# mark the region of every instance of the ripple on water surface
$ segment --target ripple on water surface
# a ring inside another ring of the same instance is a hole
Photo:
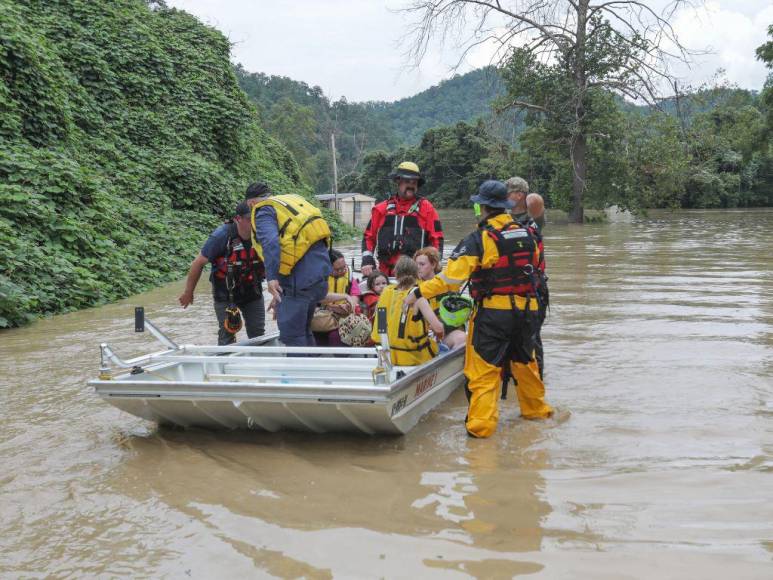
[[[513,394],[504,404],[498,432],[492,440],[468,440],[462,428],[467,402],[458,392],[403,438],[389,438],[161,430],[103,404],[84,384],[97,373],[99,343],[107,341],[126,357],[158,348],[149,337],[131,335],[133,305],[144,304],[149,316],[181,343],[213,343],[216,328],[204,281],[194,304],[184,312],[174,302],[183,285],[176,283],[117,304],[43,320],[27,328],[0,332],[0,405],[2,409],[0,497],[0,574],[5,575],[117,575],[214,577],[226,574],[323,577],[508,577],[532,572],[550,577],[595,577],[605,574],[652,577],[653,573],[682,577],[768,577],[773,529],[771,394],[773,379],[773,276],[771,270],[773,211],[661,213],[628,222],[577,227],[548,224],[546,238],[553,304],[545,333],[548,396],[558,416],[540,424],[519,419]],[[443,216],[452,238],[469,227],[469,215],[450,211]]]

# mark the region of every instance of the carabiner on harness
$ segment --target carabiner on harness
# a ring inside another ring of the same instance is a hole
[[[226,316],[223,325],[226,331],[232,334],[236,334],[243,326],[240,310],[234,304],[230,304],[225,310]]]

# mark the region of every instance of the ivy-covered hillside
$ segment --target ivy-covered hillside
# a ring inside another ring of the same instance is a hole
[[[227,214],[250,181],[264,178],[280,191],[299,191],[298,165],[286,149],[264,133],[253,108],[238,85],[229,57],[229,44],[225,36],[186,13],[144,0],[61,0],[0,0],[0,327],[20,325],[36,315],[65,311],[114,300],[182,276],[205,236]]]

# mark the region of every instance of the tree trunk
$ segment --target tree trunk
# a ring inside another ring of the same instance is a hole
[[[573,165],[573,183],[572,206],[569,216],[569,222],[582,224],[584,220],[583,203],[583,194],[585,187],[587,171],[587,145],[585,131],[585,103],[587,96],[587,80],[585,54],[587,38],[586,28],[588,17],[590,0],[581,0],[576,4],[577,22],[577,28],[575,50],[576,54],[574,64],[573,76],[575,84],[576,94],[575,114],[576,118],[576,133],[572,136],[571,149],[571,157]]]
[[[569,222],[582,224],[584,221],[583,198],[587,171],[587,151],[586,138],[584,134],[580,133],[575,138],[572,155],[573,163],[573,184],[572,207],[569,217]]]

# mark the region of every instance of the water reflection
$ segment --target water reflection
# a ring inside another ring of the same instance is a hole
[[[441,416],[423,422],[405,438],[377,438],[334,435],[310,440],[306,434],[227,433],[159,430],[148,436],[127,436],[122,443],[128,456],[102,485],[132,499],[146,511],[153,504],[188,516],[189,524],[176,532],[212,535],[252,561],[253,567],[284,576],[299,570],[314,577],[349,575],[355,570],[375,569],[433,577],[433,570],[478,571],[484,578],[492,566],[515,571],[534,571],[542,566],[524,561],[514,553],[539,550],[539,521],[549,506],[538,497],[542,481],[537,472],[546,457],[530,449],[544,431],[538,425],[513,424],[511,440],[469,441],[460,426],[466,401],[457,393]],[[449,464],[463,468],[456,472],[447,472]],[[149,535],[148,543],[163,542]],[[500,490],[503,479],[511,484]]]

